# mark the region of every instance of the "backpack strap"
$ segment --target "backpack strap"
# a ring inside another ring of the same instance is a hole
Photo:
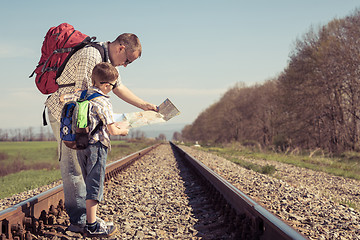
[[[43,126],[49,125],[48,124],[46,120],[46,107],[45,105],[42,116],[43,120]]]
[[[105,48],[102,46],[97,42],[91,42],[87,45],[89,45],[95,48],[100,52],[102,59],[103,62],[107,62],[109,59],[108,54],[106,54]]]
[[[92,42],[97,39],[95,38],[97,37],[91,37],[93,38],[87,37],[85,40],[73,48],[62,64],[58,69],[55,79],[59,78],[64,69],[66,65],[66,64],[74,53],[79,50],[83,48],[88,45],[93,47],[97,49],[99,51],[103,62],[107,62],[109,59],[108,54],[106,54],[106,52],[103,46],[102,46],[97,42]],[[74,83],[64,84],[58,84],[59,88],[67,87],[71,86],[75,86],[75,81]]]
[[[84,90],[81,94],[80,99],[91,101],[91,100],[101,96],[103,96],[103,95],[97,92],[95,92],[89,96],[86,97],[87,91],[88,90]],[[102,125],[103,127],[103,123],[100,119],[100,121],[90,134],[93,135],[99,130]]]
[[[95,38],[86,37],[82,42],[72,48],[72,49],[59,68],[58,68],[55,79],[56,79],[60,76],[64,69],[66,64],[74,53],[76,52],[87,45],[87,44],[93,40],[97,39]]]
[[[87,95],[88,90],[86,89],[87,90],[83,90],[80,96],[79,101],[83,100],[87,100],[89,101],[95,98],[102,96],[104,96],[103,94],[96,92],[95,92],[88,96]]]
[[[102,125],[103,127],[103,123],[100,119],[100,121],[90,134],[91,134],[92,137],[98,130],[99,130]]]
[[[80,99],[78,100],[86,100],[87,90],[88,89],[84,90],[83,90],[80,96]]]
[[[89,101],[91,100],[98,97],[103,96],[103,95],[97,92],[96,92],[92,94],[85,99]]]

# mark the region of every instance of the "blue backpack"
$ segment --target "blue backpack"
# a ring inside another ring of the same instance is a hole
[[[62,142],[69,148],[78,150],[87,148],[89,144],[90,136],[94,135],[97,130],[101,127],[103,123],[101,122],[97,125],[95,129],[90,133],[89,127],[90,123],[88,118],[89,114],[89,101],[97,97],[103,96],[101,94],[96,92],[87,97],[87,90],[83,90],[80,97],[77,101],[71,101],[65,104],[62,111],[60,122],[60,137]]]

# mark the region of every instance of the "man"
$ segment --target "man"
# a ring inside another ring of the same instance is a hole
[[[60,101],[60,96],[64,94],[72,92],[78,89],[87,89],[92,85],[91,78],[92,71],[95,65],[103,61],[102,57],[98,49],[90,45],[78,51],[70,58],[57,82],[60,85],[69,85],[65,87],[61,87],[46,100],[45,104],[48,109],[48,116],[54,135],[58,142],[58,150],[60,158],[60,167],[63,183],[65,199],[65,207],[70,219],[69,231],[78,232],[83,233],[86,222],[86,206],[85,202],[86,190],[80,167],[78,161],[76,151],[65,146],[60,139],[60,119],[61,113],[64,103]],[[125,33],[120,35],[112,42],[105,42],[99,43],[104,49],[109,62],[114,66],[126,66],[134,61],[141,56],[142,48],[138,38],[135,34]],[[114,94],[126,102],[144,110],[152,110],[157,111],[157,106],[143,100],[137,96],[121,83],[120,75],[113,89]],[[75,82],[75,86],[68,86],[70,85]]]

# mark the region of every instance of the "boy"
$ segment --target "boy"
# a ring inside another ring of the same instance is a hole
[[[93,86],[88,88],[88,96],[95,92],[99,92],[103,96],[95,98],[90,101],[89,107],[90,132],[92,132],[99,123],[103,123],[99,129],[90,137],[89,146],[83,150],[77,150],[77,155],[86,187],[86,225],[84,231],[85,237],[107,237],[113,235],[116,231],[116,226],[104,222],[96,217],[96,213],[98,204],[103,198],[103,190],[104,186],[106,162],[108,149],[111,150],[110,135],[127,135],[129,131],[126,124],[120,125],[114,122],[113,115],[112,106],[107,95],[111,91],[116,87],[118,77],[118,73],[117,69],[107,62],[103,62],[96,65],[92,72],[92,80]],[[81,93],[81,91],[72,95],[75,97]],[[66,101],[70,100],[69,95],[65,96]]]

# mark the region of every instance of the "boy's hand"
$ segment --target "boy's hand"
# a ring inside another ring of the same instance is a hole
[[[128,135],[129,131],[129,129],[125,129],[123,128],[119,130],[123,131],[122,132],[120,135],[124,136]]]
[[[119,135],[126,136],[128,134],[129,130],[129,123],[127,122],[115,122],[117,123],[112,123],[107,125],[108,130],[111,135]]]
[[[130,125],[128,121],[124,121],[120,122],[115,122],[115,126],[120,129],[127,129],[131,126]]]

